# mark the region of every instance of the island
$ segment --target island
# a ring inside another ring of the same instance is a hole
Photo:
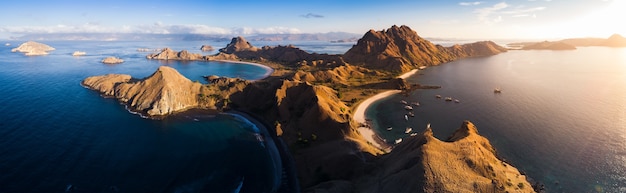
[[[47,55],[48,51],[52,51],[56,49],[48,45],[41,43],[32,41],[28,41],[15,48],[10,51],[15,52],[20,52],[24,53],[24,55],[28,56],[32,56]]]
[[[72,56],[82,56],[86,55],[86,52],[78,51],[76,51],[72,53]]]
[[[208,45],[202,45],[200,49],[201,51],[206,52],[214,51],[215,50],[212,46]]]
[[[565,39],[557,41],[529,42],[520,42],[506,44],[512,49],[527,50],[574,50],[578,47],[594,46],[613,47],[626,47],[626,38],[618,34],[614,34],[608,38],[575,38]]]
[[[158,118],[197,108],[221,111],[232,109],[253,114],[269,125],[271,130],[284,141],[293,157],[300,185],[305,192],[504,192],[534,192],[532,185],[522,173],[498,157],[487,139],[479,135],[476,127],[470,121],[464,121],[459,129],[447,140],[440,140],[434,137],[430,128],[414,136],[407,138],[390,151],[381,146],[380,142],[372,139],[363,127],[361,111],[367,107],[366,99],[380,93],[408,92],[412,89],[438,88],[434,86],[411,85],[403,79],[421,68],[438,65],[463,58],[491,56],[508,50],[490,41],[445,47],[433,44],[422,38],[407,26],[394,26],[380,31],[370,30],[345,54],[325,54],[309,53],[291,45],[255,47],[242,37],[236,37],[216,54],[204,56],[164,49],[159,53],[148,55],[147,59],[216,61],[221,60],[250,62],[262,64],[274,69],[269,76],[261,80],[251,81],[206,75],[209,84],[193,82],[181,75],[173,68],[161,66],[150,76],[143,78],[117,74],[88,77],[81,82],[85,87],[117,99],[130,110],[149,118]]]
[[[116,57],[108,57],[104,59],[101,62],[105,64],[117,64],[122,63],[125,61],[121,59]]]

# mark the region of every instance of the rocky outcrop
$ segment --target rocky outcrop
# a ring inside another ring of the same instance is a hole
[[[227,54],[231,54],[236,52],[249,51],[254,51],[258,50],[258,48],[253,46],[241,36],[237,36],[239,37],[232,38],[231,42],[224,48],[220,49],[219,51]]]
[[[480,42],[471,43],[460,45],[455,45],[450,47],[446,47],[447,50],[452,53],[455,57],[459,58],[474,57],[478,57],[489,56],[508,51],[506,48],[502,47],[491,41],[478,41]]]
[[[218,109],[227,106],[229,95],[243,90],[249,83],[249,81],[238,79],[234,79],[221,77],[211,84],[203,85],[197,82],[193,82],[182,75],[173,68],[165,66],[161,66],[151,75],[143,79],[133,79],[128,75],[116,74],[88,77],[81,83],[86,87],[101,92],[103,95],[115,98],[126,105],[128,109],[153,118],[159,118],[163,116],[193,108],[201,108]]]
[[[32,41],[28,41],[15,48],[10,51],[15,52],[21,52],[28,56],[47,55],[48,53],[46,52],[55,50],[56,49],[48,45]]]
[[[212,46],[208,45],[202,45],[200,49],[201,51],[206,52],[214,51],[215,50]]]
[[[116,98],[127,105],[129,109],[144,114],[151,116],[161,116],[184,110],[198,106],[198,97],[202,84],[193,82],[183,76],[171,67],[161,66],[157,71],[145,79],[139,80],[132,80],[129,75],[109,75],[88,77],[81,83],[91,89],[97,90],[106,95],[112,96]]]
[[[362,158],[383,153],[366,142],[353,126],[350,116],[350,108],[338,98],[338,92],[326,86],[314,85],[304,82],[273,79],[269,80],[258,81],[245,88],[242,92],[231,95],[232,107],[261,115],[268,121],[275,123],[276,131],[292,149],[301,183],[305,188],[330,179],[350,179],[359,165],[364,164]],[[368,153],[361,153],[362,149]]]
[[[498,158],[495,150],[487,139],[478,134],[476,127],[470,121],[465,121],[461,126],[448,140],[444,141],[434,138],[432,128],[427,128],[421,135],[407,138],[389,154],[382,157],[379,164],[381,168],[375,171],[373,177],[370,182],[357,192],[483,192],[535,192],[526,178],[514,167]]]
[[[378,69],[395,72],[407,72],[422,66],[429,66],[436,65],[465,57],[485,56],[497,54],[507,50],[491,42],[485,42],[448,48],[439,45],[435,45],[417,35],[417,33],[404,25],[399,27],[395,25],[386,30],[378,31],[371,30],[364,35],[353,47],[344,54],[345,61],[351,64],[373,69]]]
[[[433,136],[433,131],[430,127],[417,136],[405,138],[391,153],[384,155],[365,168],[369,173],[362,174],[349,181],[343,180],[328,181],[323,184],[309,188],[309,192],[403,192],[529,192],[535,192],[525,175],[521,174],[516,168],[498,158],[494,149],[488,140],[479,134],[475,126],[470,121],[465,121],[457,131],[446,141],[439,140]]]
[[[160,53],[150,54],[145,57],[149,59],[164,60],[205,60],[205,57],[200,54],[195,53],[191,53],[186,50],[183,50],[179,52],[177,52],[169,48],[163,48]]]
[[[86,52],[78,51],[76,51],[72,53],[72,56],[82,56],[86,55]]]
[[[121,59],[116,57],[108,57],[104,59],[101,62],[105,64],[117,64],[122,63],[125,61]]]

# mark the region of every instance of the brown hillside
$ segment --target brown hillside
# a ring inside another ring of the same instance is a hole
[[[429,66],[436,65],[465,57],[487,56],[497,54],[502,52],[506,52],[506,49],[491,42],[480,42],[452,47],[448,48],[433,44],[429,41],[418,36],[416,32],[404,25],[399,27],[395,25],[386,30],[378,31],[371,30],[364,35],[353,47],[344,54],[345,61],[351,64],[361,66],[372,69],[380,69],[395,72],[406,72],[421,66]]]
[[[391,71],[405,72],[420,66],[428,66],[435,65],[453,60],[454,57],[441,50],[443,48],[435,45],[419,36],[415,31],[404,25],[399,27],[395,25],[386,30],[378,31],[371,30],[364,35],[352,48],[345,53],[344,57],[347,62],[354,65],[360,65],[368,68],[381,69]]]
[[[371,177],[365,177],[366,180],[360,181],[362,189],[356,192],[534,192],[532,186],[517,169],[497,158],[495,151],[487,139],[479,135],[475,126],[470,121],[465,121],[457,131],[452,135],[448,141],[442,141],[434,137],[432,129],[428,128],[420,135],[406,139],[389,154],[381,158],[380,169],[376,170]]]

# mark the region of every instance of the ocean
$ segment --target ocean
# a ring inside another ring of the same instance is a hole
[[[161,120],[149,120],[130,113],[114,99],[101,97],[99,93],[82,87],[80,83],[85,77],[114,73],[129,74],[137,78],[149,76],[161,65],[171,66],[193,81],[207,82],[201,76],[214,74],[219,76],[238,77],[251,80],[261,79],[267,71],[259,66],[215,62],[146,60],[147,52],[138,52],[137,48],[157,48],[170,47],[176,50],[186,49],[198,53],[201,45],[207,42],[129,42],[43,41],[57,49],[46,56],[27,56],[9,51],[23,42],[9,42],[13,45],[0,47],[0,105],[0,188],[0,192],[190,192],[201,191],[224,192],[268,192],[276,189],[280,182],[281,173],[272,154],[275,149],[272,144],[259,142],[256,137],[261,133],[256,125],[241,116],[226,113],[214,114],[181,115]],[[121,64],[109,65],[99,62],[107,56],[118,56],[126,61]],[[208,42],[217,48],[223,47],[229,42]],[[84,51],[88,55],[77,57],[70,56],[75,51]]]
[[[89,76],[113,73],[122,73],[141,78],[152,74],[159,65],[173,66],[189,79],[205,82],[201,76],[212,74],[256,80],[266,73],[264,69],[249,65],[207,62],[158,61],[145,59],[146,52],[137,52],[136,48],[158,48],[169,47],[175,50],[185,49],[199,54],[200,45],[207,44],[219,49],[229,42],[169,41],[153,42],[41,41],[56,48],[50,55],[29,57],[9,51],[23,42],[9,42],[13,45],[0,48],[0,113],[0,192],[184,192],[203,190],[222,192],[266,192],[274,189],[278,175],[272,163],[271,151],[256,140],[258,129],[243,118],[230,114],[173,117],[163,120],[149,120],[130,113],[114,99],[100,97],[99,93],[80,87],[80,81]],[[391,142],[400,137],[407,137],[403,128],[412,127],[414,132],[421,132],[429,122],[438,138],[445,139],[466,120],[472,121],[478,128],[480,134],[488,138],[500,156],[535,180],[544,184],[549,192],[626,192],[626,48],[584,47],[571,51],[510,51],[496,56],[464,59],[428,68],[409,78],[408,82],[444,86],[440,89],[412,91],[409,96],[395,95],[374,103],[366,112],[380,135]],[[254,46],[291,44],[309,52],[343,54],[354,43],[303,42],[251,42]],[[421,102],[407,122],[404,118],[405,110],[399,100]],[[118,56],[127,61],[121,64],[105,65],[99,61],[108,56]],[[459,99],[459,104],[434,98],[437,94]],[[88,52],[86,56],[74,57],[70,54],[76,50]],[[494,88],[502,88],[502,94],[494,94]],[[401,128],[386,132],[386,127]]]
[[[460,127],[463,120],[471,120],[477,127],[480,134],[488,138],[501,157],[535,180],[544,184],[548,192],[626,192],[626,48],[590,47],[582,47],[572,51],[512,51],[494,56],[464,59],[428,68],[407,79],[410,83],[419,83],[427,85],[441,85],[441,89],[412,91],[408,96],[394,95],[374,103],[366,112],[366,116],[372,119],[376,132],[392,144],[395,139],[409,137],[404,131],[406,127],[412,127],[414,132],[422,132],[429,122],[437,138],[444,140]],[[406,111],[400,100],[421,103],[414,110],[415,116],[405,120]],[[461,103],[447,102],[434,96],[457,98]],[[501,88],[501,94],[494,93],[494,88]],[[387,132],[386,127],[398,128]]]

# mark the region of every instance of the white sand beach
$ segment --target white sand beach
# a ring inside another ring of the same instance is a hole
[[[406,79],[407,78],[415,74],[419,71],[418,69],[414,69],[397,77],[398,78]]]
[[[383,92],[382,92],[368,98],[359,104],[354,112],[353,116],[353,120],[354,120],[358,123],[366,124],[366,119],[365,112],[368,107],[373,103],[378,100],[382,99],[401,92],[401,90],[388,90]],[[371,127],[359,127],[358,130],[361,135],[369,142],[377,147],[381,149],[385,149],[389,146],[386,144],[380,144],[380,140],[376,140],[376,138],[380,138],[374,131]],[[397,77],[400,78],[405,79],[417,73],[419,71],[416,69],[410,71]]]
[[[229,60],[212,60],[216,62],[232,63],[245,64],[257,66],[265,69],[266,71],[262,78],[258,79],[259,80],[263,79],[271,75],[274,71],[274,69],[265,65],[256,63],[248,62],[239,61]]]

